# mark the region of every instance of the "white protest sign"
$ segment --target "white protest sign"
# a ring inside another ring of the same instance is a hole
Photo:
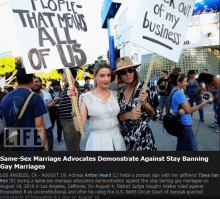
[[[132,44],[130,51],[131,55],[130,53],[130,57],[133,63],[137,64],[141,63],[142,50],[143,49],[138,46],[134,44]]]
[[[184,49],[190,48],[194,48],[210,46],[218,46],[219,44],[219,27],[220,13],[207,13],[209,14],[205,14],[197,15],[193,16],[191,21],[190,21],[188,30],[185,38],[185,42],[183,48]],[[211,35],[208,34],[211,33]]]
[[[0,89],[1,87],[3,92],[4,90],[5,84],[5,80],[4,79],[0,79]]]
[[[189,22],[191,18],[194,6],[195,0],[152,0],[141,0],[137,14],[132,31],[131,36],[129,41],[149,50],[171,60],[175,62],[179,62],[179,59],[183,46],[188,27]]]
[[[10,0],[10,4],[12,11],[13,19],[14,17],[16,31],[18,35],[20,47],[25,68],[27,73],[43,72],[47,73],[52,70],[62,68],[76,66],[80,66],[92,62],[90,53],[85,47],[87,41],[88,44],[88,28],[85,17],[83,13],[83,5],[81,5],[79,1],[63,0],[24,0],[20,1],[16,0]]]
[[[121,14],[118,18],[117,23],[116,42],[117,48],[120,49],[124,47],[129,40],[131,32],[133,25],[134,20],[136,16],[137,10],[138,12],[138,7],[140,0],[136,0],[135,2],[129,1],[131,2],[127,2],[126,1],[127,5],[131,4],[133,5],[128,6]]]

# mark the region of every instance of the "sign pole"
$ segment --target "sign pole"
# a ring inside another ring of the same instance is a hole
[[[83,127],[81,118],[79,110],[77,101],[76,96],[72,96],[71,99],[72,104],[75,110],[78,122],[80,129],[80,131],[82,139],[85,139],[85,134],[84,129]],[[74,85],[74,81],[73,77],[69,68],[65,68],[65,72],[67,76],[68,82],[70,87],[73,87]]]
[[[146,76],[146,81],[145,79],[144,85],[142,91],[145,91],[147,87],[147,86],[150,76],[154,63],[156,57],[156,53],[153,53],[151,61],[150,66],[148,70],[148,72]],[[141,104],[139,101],[138,108],[141,108]]]
[[[108,18],[107,21],[108,28],[109,44],[109,53],[110,61],[110,65],[113,71],[114,70],[116,69],[115,62],[115,50],[114,41],[113,28],[114,30],[113,25],[114,21],[113,20],[115,19],[111,18]]]

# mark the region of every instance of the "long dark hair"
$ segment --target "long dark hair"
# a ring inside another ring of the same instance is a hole
[[[135,81],[135,83],[132,94],[129,100],[128,105],[132,100],[134,96],[136,86],[137,87],[139,80],[139,76],[136,70],[136,68],[134,68],[134,77],[133,81]],[[127,83],[123,81],[120,74],[118,73],[117,72],[118,76],[118,85],[123,83]]]
[[[191,75],[195,74],[195,70],[189,70],[188,73],[188,75],[187,75],[189,79],[191,76]]]

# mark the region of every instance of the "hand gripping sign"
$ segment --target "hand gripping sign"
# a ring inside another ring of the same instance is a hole
[[[142,91],[145,91],[147,87],[148,82],[150,77],[151,71],[153,67],[154,62],[156,57],[156,55],[157,54],[153,53],[151,61],[150,66],[148,70],[148,72],[144,83]],[[141,108],[141,103],[139,102],[137,107],[140,108]]]
[[[85,134],[84,129],[83,127],[81,118],[79,110],[77,101],[76,96],[71,96],[70,99],[71,97],[71,101],[73,106],[76,113],[77,118],[80,129],[81,136],[84,140],[85,138]],[[72,87],[74,86],[75,81],[69,69],[70,68],[66,68],[64,72],[65,72],[68,80],[69,86]]]

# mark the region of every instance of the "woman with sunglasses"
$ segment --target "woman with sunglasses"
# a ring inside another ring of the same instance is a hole
[[[182,139],[178,138],[177,143],[177,151],[198,151],[198,150],[194,134],[192,130],[192,120],[191,113],[195,112],[203,107],[207,104],[208,104],[209,100],[207,100],[203,99],[203,102],[197,106],[191,107],[183,91],[181,89],[186,90],[187,84],[187,77],[183,74],[176,74],[172,76],[172,82],[174,86],[174,87],[170,95],[174,92],[175,92],[172,97],[171,102],[171,104],[174,115],[181,115],[181,122],[183,126],[183,130],[184,132],[183,137]]]
[[[134,65],[129,57],[119,58],[116,62],[117,70],[113,71],[118,73],[119,83],[124,83],[127,85],[118,90],[118,100],[120,108],[120,113],[119,117],[120,125],[120,129],[125,141],[126,147],[128,151],[155,151],[157,150],[153,134],[148,124],[150,119],[154,120],[162,117],[157,97],[156,92],[148,88],[147,90],[142,92],[142,89],[144,84],[139,82],[139,77],[137,73],[136,68],[140,65]],[[137,107],[139,102],[141,103],[141,110]]]
[[[124,140],[120,132],[119,127],[118,115],[120,111],[117,98],[117,91],[113,91],[107,90],[111,82],[111,76],[112,72],[111,67],[105,63],[101,63],[96,66],[93,77],[95,85],[94,86],[96,90],[80,95],[79,101],[80,113],[82,121],[84,127],[86,120],[89,115],[90,117],[90,127],[92,130],[87,142],[85,151],[126,151]],[[68,95],[73,96],[77,96],[78,94],[77,89],[73,88],[69,88]],[[73,113],[73,117],[74,125],[77,131],[79,131],[79,125],[75,113]]]

